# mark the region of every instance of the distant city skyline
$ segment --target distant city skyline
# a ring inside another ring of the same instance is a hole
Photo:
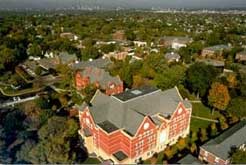
[[[185,8],[202,8],[206,9],[206,8],[210,9],[217,8],[246,8],[246,0],[0,0],[0,8],[5,8],[16,9],[14,8],[23,9],[28,8],[43,9],[66,8],[91,8],[95,7],[106,8],[115,8],[117,7],[128,8],[178,8],[176,9]]]

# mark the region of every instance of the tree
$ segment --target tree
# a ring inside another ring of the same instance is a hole
[[[237,79],[235,74],[230,74],[226,77],[228,84],[229,88],[235,88],[236,87],[238,83],[237,84]]]
[[[125,34],[127,39],[128,40],[133,41],[137,38],[136,37],[135,33],[131,30],[127,30]]]
[[[35,146],[35,142],[32,140],[28,139],[23,145],[22,144],[20,150],[18,150],[16,154],[17,159],[18,163],[20,160],[20,162],[23,161],[29,162],[30,156],[29,158],[29,153],[34,146]]]
[[[76,158],[76,154],[74,149],[72,145],[72,141],[77,137],[78,124],[77,123],[74,119],[68,119],[68,120],[64,117],[52,116],[48,121],[38,132],[39,138],[40,139],[38,144],[34,147],[33,147],[29,153],[30,160],[28,160],[32,163],[74,163]]]
[[[228,112],[235,116],[239,118],[245,118],[246,116],[246,109],[245,111],[246,104],[246,100],[245,102],[246,98],[244,97],[235,97],[237,98],[233,98],[230,103],[227,109]]]
[[[216,123],[215,124],[214,122],[210,124],[210,136],[213,137],[218,133],[217,130],[218,132],[217,128]]]
[[[4,46],[1,46],[0,49],[0,70],[14,69],[12,68],[15,66],[16,60],[16,50],[11,49]]]
[[[211,66],[212,65],[207,65],[203,63],[195,63],[188,68],[186,74],[186,79],[185,84],[188,89],[192,92],[196,93],[197,95],[202,97],[205,96],[205,95],[209,88],[212,82],[216,77],[218,74],[218,72],[215,67]]]
[[[191,143],[190,146],[190,152],[193,154],[197,154],[197,147],[195,143]]]
[[[162,89],[163,90],[171,88],[178,85],[184,81],[185,77],[185,68],[183,66],[177,65],[175,65],[163,71],[162,73],[158,74],[157,75],[154,80],[158,88]]]
[[[202,128],[200,130],[199,128],[198,137],[201,143],[202,142],[203,142],[207,140],[208,139],[206,129]]]
[[[219,110],[225,110],[228,104],[229,104],[230,98],[230,97],[227,86],[224,85],[217,82],[216,82],[214,83],[213,83],[210,90],[209,91],[208,101],[210,105]]]
[[[239,78],[240,82],[239,86],[241,94],[241,95],[246,97],[246,74],[245,69],[243,69],[239,71]]]
[[[245,164],[246,162],[246,151],[241,150],[237,149],[232,155],[232,156],[231,160],[233,164]]]
[[[177,146],[180,152],[182,150],[186,147],[187,143],[187,140],[184,138],[180,138],[178,142]]]
[[[41,46],[36,43],[33,44],[32,43],[28,49],[28,52],[30,56],[39,57],[43,56],[42,55],[42,51]]]
[[[151,158],[151,164],[153,165],[157,163],[158,155],[156,152]]]

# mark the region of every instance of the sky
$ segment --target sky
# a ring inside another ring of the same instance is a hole
[[[78,5],[89,7],[98,6],[106,8],[118,7],[131,8],[149,8],[153,7],[158,8],[156,7],[165,8],[231,8],[246,7],[246,0],[0,0],[0,8],[56,8],[66,8],[76,6],[80,6]]]

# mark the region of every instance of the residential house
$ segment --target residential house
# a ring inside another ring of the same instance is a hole
[[[66,38],[70,40],[71,41],[77,41],[79,37],[76,35],[70,32],[63,32],[65,33],[61,33],[60,36],[62,38]]]
[[[70,54],[67,52],[59,52],[58,54],[54,55],[50,58],[45,58],[38,61],[39,65],[43,68],[47,70],[52,69],[56,69],[57,65],[61,64],[68,65],[69,65],[69,66],[74,64],[77,60],[77,58],[75,54]]]
[[[168,62],[179,62],[180,58],[181,58],[179,54],[174,52],[170,52],[172,53],[167,53],[165,54],[165,58],[166,58]]]
[[[246,51],[244,51],[246,50],[242,51],[236,54],[236,58],[235,56],[236,61],[244,63],[246,63]]]
[[[225,61],[221,60],[209,59],[197,59],[196,62],[202,62],[208,65],[211,65],[217,68],[222,68],[223,69],[225,65]]]
[[[200,160],[210,164],[230,164],[230,153],[233,149],[242,147],[240,146],[245,146],[246,142],[246,120],[244,120],[235,125],[227,130],[216,138],[209,141],[200,147],[199,158]]]
[[[185,137],[189,134],[190,128],[190,122],[192,110],[192,106],[188,100],[183,100],[177,88],[176,87],[165,91],[162,91],[154,87],[143,87],[141,88],[128,90],[122,93],[112,96],[108,96],[102,93],[98,90],[92,99],[90,104],[83,103],[83,105],[79,106],[79,117],[81,128],[79,132],[84,141],[84,144],[89,154],[95,154],[105,160],[110,160],[117,164],[132,164],[152,157],[154,153],[162,151],[169,145],[175,144],[180,137]]]
[[[76,72],[75,77],[76,88],[79,90],[83,89],[89,85],[89,84],[93,84],[98,88],[99,88],[104,91],[105,91],[105,94],[110,95],[117,94],[123,92],[123,83],[119,77],[120,76],[115,77],[111,76],[108,71],[107,73],[104,69],[102,69],[94,67],[86,67],[81,70]]]
[[[133,41],[134,45],[136,45],[138,47],[143,47],[147,46],[147,42],[139,41]]]
[[[185,47],[194,40],[190,39],[192,38],[187,37],[171,36],[166,36],[162,38],[161,38],[159,42],[159,45],[162,46],[166,47],[170,47],[174,49],[180,49],[181,47]]]
[[[113,40],[119,41],[123,41],[127,39],[126,38],[124,30],[119,30],[115,32],[112,36]]]
[[[105,53],[103,57],[111,59],[110,58],[112,57],[118,60],[123,60],[128,56],[128,52],[127,51],[123,51],[121,52],[111,52],[106,54]]]
[[[223,51],[226,50],[230,50],[230,47],[227,45],[215,45],[215,46],[204,48],[202,51],[201,56],[205,58],[217,58],[223,55]]]

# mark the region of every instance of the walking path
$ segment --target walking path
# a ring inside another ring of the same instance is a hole
[[[193,114],[191,117],[198,119],[207,121],[212,122],[218,123],[220,121],[216,120],[215,120],[207,118],[197,116],[193,116]]]
[[[4,108],[10,106],[14,106],[12,105],[18,104],[29,101],[34,100],[40,97],[41,96],[36,95],[35,96],[26,98],[24,99],[13,101],[4,103],[0,105],[0,108]]]

